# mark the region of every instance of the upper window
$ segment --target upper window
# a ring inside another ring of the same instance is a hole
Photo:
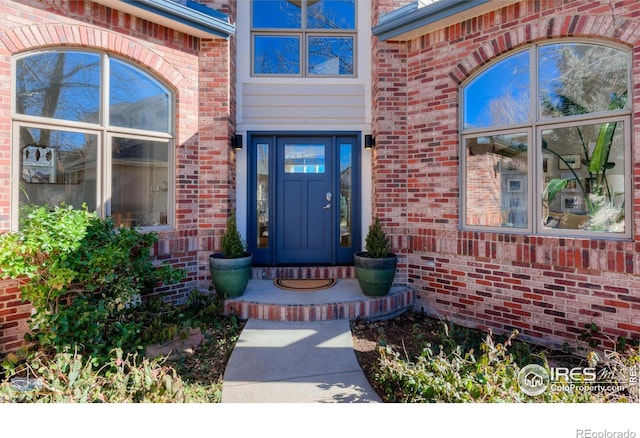
[[[254,75],[311,76],[354,76],[354,52],[356,32],[355,21],[355,0],[252,0],[252,71]]]
[[[497,227],[544,234],[630,236],[631,227],[626,219],[630,217],[631,198],[630,145],[630,75],[631,57],[627,51],[603,45],[583,42],[565,42],[537,45],[504,58],[484,70],[462,88],[463,187],[462,208],[463,227],[482,229]]]
[[[83,204],[105,216],[113,216],[116,225],[149,227],[169,225],[172,190],[172,117],[171,112],[172,92],[144,71],[119,59],[93,52],[60,50],[34,53],[15,59],[14,133],[17,149],[16,172],[19,177],[16,192],[19,204],[51,205],[64,204],[79,207]]]

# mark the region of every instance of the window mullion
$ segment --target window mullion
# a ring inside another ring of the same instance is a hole
[[[111,147],[110,145],[111,139],[108,133],[110,106],[109,92],[110,82],[110,64],[108,54],[103,54],[102,61],[102,103],[101,108],[102,134],[100,139],[101,153],[97,154],[100,160],[97,167],[99,172],[98,179],[100,183],[97,188],[98,194],[98,214],[102,217],[108,217],[111,213]]]

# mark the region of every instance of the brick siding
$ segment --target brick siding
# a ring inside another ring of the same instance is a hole
[[[188,277],[183,283],[157,289],[172,301],[179,302],[192,290],[198,287],[206,289],[209,283],[206,257],[219,243],[235,193],[235,158],[229,146],[230,133],[234,130],[235,99],[233,92],[234,64],[231,59],[232,39],[199,39],[89,1],[18,1],[0,0],[0,12],[3,17],[0,27],[0,81],[6,85],[0,88],[0,212],[0,232],[10,228],[12,143],[11,114],[11,60],[13,55],[32,50],[57,47],[84,47],[114,54],[150,71],[170,87],[176,94],[175,120],[176,124],[176,213],[174,230],[160,233],[154,253],[158,261],[167,262],[187,270]],[[26,320],[30,313],[30,306],[21,302],[16,281],[0,281],[0,352],[13,350],[21,345],[23,336],[28,330]],[[233,13],[236,9],[216,0],[211,6]]]
[[[459,204],[459,86],[474,73],[498,57],[537,41],[568,37],[593,38],[626,46],[633,51],[633,82],[637,91],[640,80],[640,3],[630,0],[612,3],[585,1],[523,1],[407,41],[373,42],[373,108],[376,145],[374,160],[374,209],[394,238],[394,249],[404,255],[407,282],[417,291],[417,309],[451,319],[461,324],[504,332],[517,328],[525,339],[548,345],[581,345],[580,335],[585,332],[585,324],[593,322],[601,329],[600,339],[602,347],[611,347],[618,336],[640,338],[640,204],[633,203],[634,242],[461,231]],[[635,94],[632,138],[635,199],[640,191],[640,119],[640,98]]]

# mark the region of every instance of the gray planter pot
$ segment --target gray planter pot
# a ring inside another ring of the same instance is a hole
[[[251,276],[252,260],[252,254],[246,253],[245,257],[230,259],[225,259],[221,253],[216,253],[209,256],[209,262],[213,285],[217,293],[221,293],[224,297],[229,298],[240,297],[243,293]]]
[[[355,273],[361,289],[365,295],[374,297],[387,295],[392,285],[395,275],[397,263],[397,254],[391,254],[387,257],[381,258],[374,258],[368,257],[366,252],[357,252],[354,256]]]

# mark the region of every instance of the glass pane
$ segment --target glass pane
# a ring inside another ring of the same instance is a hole
[[[285,36],[272,36],[256,35],[254,38],[254,65],[253,69],[255,74],[272,74],[295,75],[300,74],[300,37],[296,36],[289,37]]]
[[[20,131],[21,162],[20,175],[20,206],[29,205],[59,205],[63,203],[79,209],[84,202],[91,212],[96,210],[96,177],[97,135],[85,133],[22,127]]]
[[[70,52],[52,52],[36,54],[17,60],[16,65],[16,111],[20,114],[91,123],[100,123],[100,57],[94,53]]]
[[[170,93],[154,79],[140,70],[118,60],[110,59],[110,117],[109,122],[111,126],[123,127],[161,132],[170,132]]]
[[[465,180],[466,208],[466,224],[474,226],[526,228],[528,220],[528,139],[526,133],[517,133],[471,138],[466,139],[466,176]]]
[[[624,130],[623,122],[606,123],[557,128],[544,130],[542,134],[543,169],[544,175],[542,207],[542,218],[543,226],[548,229],[553,228],[624,233],[625,229],[624,205],[625,201],[625,175]]]
[[[354,0],[309,0],[307,6],[307,27],[310,29],[355,29],[355,7]]]
[[[510,56],[487,69],[464,88],[464,129],[524,123],[529,120],[530,94],[529,51],[524,51]]]
[[[254,0],[252,4],[252,24],[253,28],[265,28],[272,29],[276,28],[297,29],[301,29],[301,0]]]
[[[257,211],[257,248],[268,248],[269,240],[269,144],[257,144],[257,203],[256,207]]]
[[[539,50],[539,62],[540,112],[542,117],[559,117],[625,108],[626,104],[630,59],[627,53],[613,48],[595,45],[594,44],[558,44],[541,46]]]
[[[308,71],[309,75],[353,75],[353,37],[309,37],[309,52]]]
[[[117,226],[143,226],[166,225],[168,218],[168,182],[169,178],[168,167],[169,143],[144,139],[114,138],[112,142],[112,187],[111,214]]]
[[[285,155],[284,159],[285,173],[325,173],[325,149],[324,145],[310,145],[285,145]]]
[[[352,144],[340,144],[340,246],[344,248],[352,247],[352,205],[353,197],[352,174],[352,167],[353,163],[352,148]]]

